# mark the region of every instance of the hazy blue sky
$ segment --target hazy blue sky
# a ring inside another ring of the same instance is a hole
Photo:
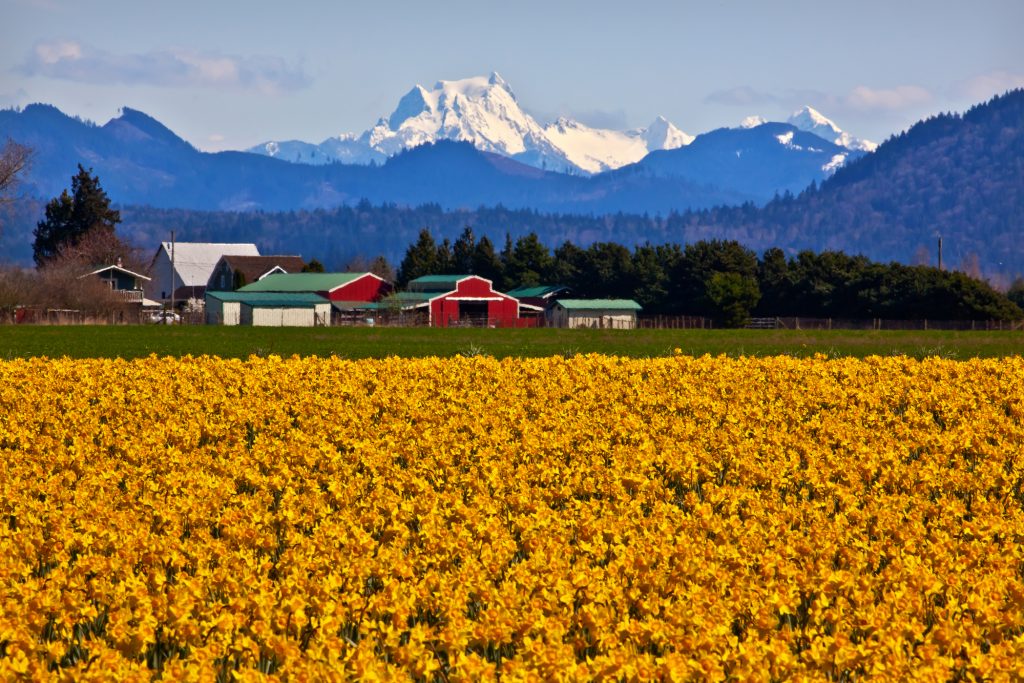
[[[630,127],[646,125],[659,113],[693,135],[756,114],[779,121],[804,103],[817,108],[853,134],[879,141],[934,112],[963,109],[1009,88],[1024,86],[1024,4],[1021,0],[808,2],[531,0],[496,2],[344,2],[177,0],[0,0],[0,107],[41,101],[103,124],[124,105],[150,113],[198,147],[209,150],[243,148],[268,139],[320,140],[345,131],[360,132],[393,110],[400,96],[415,85],[500,71],[526,109],[542,120],[563,113],[597,126]]]

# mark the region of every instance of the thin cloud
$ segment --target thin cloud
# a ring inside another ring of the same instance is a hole
[[[955,97],[964,98],[976,102],[980,102],[1013,89],[1024,88],[1024,73],[1016,73],[1005,70],[995,70],[983,74],[979,74],[954,85],[952,90]]]
[[[207,87],[249,89],[270,93],[299,89],[308,86],[311,80],[301,67],[290,66],[282,58],[267,56],[239,56],[187,50],[161,50],[142,53],[118,55],[74,41],[38,42],[18,70],[26,76],[38,76],[84,83],[113,83],[167,87]]]
[[[914,108],[930,103],[932,99],[931,93],[926,89],[919,86],[906,85],[892,88],[873,89],[866,86],[858,86],[846,96],[845,103],[849,108],[861,111],[899,111]]]
[[[747,85],[715,91],[705,98],[706,103],[745,107],[776,106],[788,109],[797,109],[802,106],[809,105],[832,112],[865,112],[870,111],[889,112],[909,109],[931,102],[932,94],[921,86],[906,85],[892,88],[871,88],[867,86],[858,86],[845,95],[837,95],[810,89],[787,89],[776,92],[759,91]]]
[[[753,106],[779,103],[779,95],[756,90],[748,86],[740,86],[716,91],[708,95],[704,100],[708,103],[735,106]]]

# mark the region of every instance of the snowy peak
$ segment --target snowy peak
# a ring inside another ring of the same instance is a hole
[[[813,108],[809,106],[805,106],[792,114],[789,118],[787,122],[796,127],[811,133],[811,129],[827,130],[838,134],[842,132],[835,123]]]
[[[641,134],[646,143],[647,151],[675,149],[687,145],[694,140],[694,136],[688,134],[682,131],[662,116],[658,116]]]
[[[636,161],[655,149],[674,149],[689,143],[694,139],[660,116],[646,129],[623,131],[597,129],[563,116],[545,128],[521,108],[507,81],[496,71],[487,76],[437,82],[430,91],[418,85],[403,97],[385,125],[379,124],[361,138],[376,151],[389,156],[418,145],[443,139],[469,142],[481,150],[505,155],[538,167],[562,171],[595,173],[617,168]]]
[[[855,137],[843,131],[831,120],[810,106],[805,106],[792,114],[786,122],[800,130],[811,133],[840,146],[853,150],[873,151],[878,147],[877,143]]]
[[[424,113],[433,113],[433,104],[432,100],[421,86],[417,85],[401,98],[396,108],[387,121],[390,128],[396,128],[404,121]]]
[[[738,126],[743,129],[748,129],[755,128],[768,122],[764,117],[756,115],[745,117]]]
[[[545,134],[552,144],[562,152],[578,168],[589,173],[597,173],[618,168],[638,161],[654,150],[675,149],[690,143],[694,139],[661,116],[646,128],[623,131],[593,128],[572,119],[561,117],[544,129]]]
[[[492,71],[488,79],[488,85],[500,87],[514,97],[514,95],[508,83],[500,75],[497,71]]]
[[[496,71],[489,76],[437,82],[430,90],[418,85],[406,94],[383,126],[379,122],[365,138],[370,146],[389,157],[401,150],[442,139],[468,141],[481,150],[512,156],[529,151],[528,139],[542,136],[541,126],[521,109],[507,83]]]
[[[260,144],[249,151],[303,163],[378,163],[413,147],[442,140],[468,142],[481,151],[503,155],[534,167],[561,172],[593,174],[613,170],[639,161],[652,152],[687,147],[695,139],[659,115],[648,127],[617,131],[593,127],[565,116],[543,126],[521,107],[508,82],[496,71],[486,75],[453,80],[439,80],[430,88],[418,84],[401,97],[391,114],[357,136],[349,134],[330,138],[317,145],[292,140]],[[813,139],[822,139],[853,152],[873,151],[877,144],[851,136],[816,109],[806,106],[793,113],[786,123],[800,135],[776,142],[795,150],[821,151]],[[738,125],[740,129],[759,128],[769,122],[760,116],[749,116]],[[798,137],[808,133],[817,137],[799,142]],[[829,160],[835,168],[841,161]]]

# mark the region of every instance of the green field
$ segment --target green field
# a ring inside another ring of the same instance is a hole
[[[595,352],[636,357],[663,356],[678,348],[685,354],[698,355],[762,356],[783,354],[805,356],[821,353],[831,356],[855,356],[904,354],[915,357],[938,356],[948,358],[997,357],[1024,353],[1024,332],[724,330],[639,330],[629,331],[540,329],[325,328],[262,328],[206,326],[0,326],[0,359],[39,356],[58,357],[123,357],[207,355],[244,358],[253,355],[334,355],[345,358],[442,356],[487,354],[495,357],[569,355]]]

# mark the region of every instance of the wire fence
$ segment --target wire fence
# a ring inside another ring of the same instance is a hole
[[[745,326],[749,329],[774,330],[844,330],[911,331],[943,330],[950,331],[1024,331],[1024,321],[905,319],[776,316],[750,318]],[[56,325],[131,325],[146,324],[189,325],[220,324],[219,320],[208,320],[202,309],[173,312],[168,310],[142,311],[134,307],[102,312],[94,312],[71,309],[34,308],[22,307],[7,315],[0,315],[0,323]],[[335,326],[386,327],[425,327],[436,326],[424,312],[377,311],[370,314],[334,314],[329,324]],[[634,322],[613,321],[606,324],[585,325],[581,327],[617,329],[682,329],[689,330],[722,328],[713,319],[699,316],[639,315]],[[448,327],[471,328],[528,328],[557,327],[550,318],[540,315],[513,319],[469,316],[448,320]]]
[[[1024,320],[1012,321],[990,320],[951,320],[919,319],[896,319],[874,318],[867,319],[804,317],[771,317],[767,318],[751,318],[746,327],[750,329],[834,330],[876,330],[907,331],[943,330],[956,331],[1024,331]]]

